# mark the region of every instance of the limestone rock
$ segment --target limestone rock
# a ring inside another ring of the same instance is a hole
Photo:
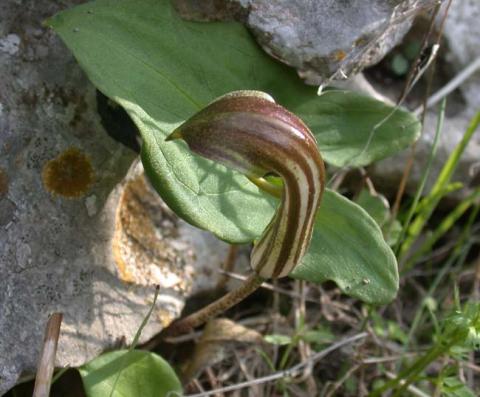
[[[445,56],[445,60],[452,67],[452,78],[463,69],[480,57],[480,25],[478,21],[480,17],[480,2],[474,0],[452,1],[444,29],[444,36],[448,44],[448,51]],[[427,184],[427,189],[431,186],[451,152],[461,139],[473,115],[480,110],[480,69],[469,78],[459,88],[461,99],[457,104],[455,97],[449,96],[447,100],[447,108],[455,108],[461,110],[452,114],[447,111],[439,145],[438,153],[434,162],[430,178]],[[480,132],[476,131],[460,160],[453,180],[462,182],[466,186],[471,188],[478,187],[480,183]],[[424,129],[424,133],[417,145],[416,153],[416,159],[409,182],[408,188],[410,192],[414,192],[421,178],[433,141],[437,120],[437,105],[427,112]],[[384,187],[396,189],[409,154],[408,151],[375,164],[372,171],[375,177]],[[470,190],[466,189],[450,195],[456,201],[462,199]]]
[[[453,65],[455,70],[459,71],[480,57],[480,24],[478,23],[480,16],[480,2],[473,0],[466,0],[458,2],[452,2],[445,25],[444,34],[449,44],[449,50],[448,59]],[[476,70],[478,71],[462,85],[460,89],[467,104],[465,116],[473,116],[474,112],[480,110],[480,70]]]
[[[434,4],[436,0],[379,0],[363,1],[349,0],[343,1],[321,0],[282,0],[278,1],[258,0],[210,0],[206,1],[190,0],[175,0],[176,8],[184,18],[201,21],[231,19],[236,19],[246,24],[264,50],[275,58],[297,69],[300,76],[309,84],[323,84],[331,78],[341,79],[377,62],[394,46],[398,43],[409,28],[414,17],[418,12]]]
[[[145,341],[179,315],[187,295],[215,285],[218,274],[215,269],[224,257],[227,246],[208,234],[179,221],[161,201],[145,180],[138,164],[124,180],[136,154],[112,139],[103,129],[96,108],[96,92],[68,50],[56,35],[42,26],[43,20],[59,11],[60,3],[43,0],[34,3],[11,0],[0,4],[0,176],[0,396],[12,387],[21,375],[31,374],[35,369],[48,315],[57,310],[64,314],[56,365],[79,365],[121,342],[130,343],[153,299],[155,283],[161,286],[157,307],[142,336]],[[61,3],[62,8],[74,5],[75,1]]]

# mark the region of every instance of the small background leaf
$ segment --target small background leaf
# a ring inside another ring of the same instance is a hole
[[[391,247],[395,246],[402,231],[402,224],[396,219],[392,220],[388,201],[384,196],[379,194],[374,195],[364,188],[360,193],[355,202],[363,208],[377,223],[380,227],[386,241]]]
[[[452,377],[447,377],[443,379],[443,383],[441,387],[442,391],[446,397],[474,397],[477,395],[470,388],[459,379],[455,376],[450,376]]]
[[[277,334],[272,334],[270,335],[265,335],[264,340],[268,343],[275,345],[283,346],[284,345],[288,345],[293,342],[291,337],[287,335]]]
[[[336,338],[330,329],[326,328],[322,328],[318,327],[319,328],[305,331],[300,335],[301,339],[309,343],[316,345],[316,347],[324,345],[329,343],[333,343]]]
[[[108,396],[117,397],[133,396],[152,397],[164,397],[170,392],[177,392],[181,395],[181,385],[175,373],[168,363],[159,356],[151,352],[138,350],[120,350],[104,354],[79,368],[87,397],[104,397]],[[115,384],[115,390],[111,396],[111,391]]]
[[[377,223],[381,228],[388,219],[390,214],[389,209],[389,204],[385,197],[381,195],[375,195],[371,194],[368,190],[364,189],[360,193],[355,201],[358,205],[362,207]]]

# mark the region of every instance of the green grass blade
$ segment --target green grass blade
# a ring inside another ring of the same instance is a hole
[[[438,178],[431,192],[432,196],[444,188],[449,182],[467,145],[477,128],[480,123],[480,111],[475,114],[475,115],[470,122],[468,127],[463,137],[449,157]]]
[[[421,181],[416,193],[412,204],[410,208],[405,222],[395,251],[398,253],[398,245],[401,244],[405,236],[409,230],[409,225],[412,220],[417,208],[432,166],[433,160],[435,158],[438,146],[440,134],[442,130],[446,104],[446,98],[441,103],[437,122],[437,126],[433,143]],[[403,254],[410,246],[411,242],[408,242],[412,239],[407,235],[404,243],[401,247],[400,254]]]
[[[476,201],[480,196],[480,188],[478,188],[464,200],[452,211],[443,220],[428,239],[426,240],[404,266],[402,271],[408,271],[419,258],[430,250],[433,246],[455,223]]]
[[[480,123],[480,112],[477,112],[470,122],[468,127],[464,135],[449,157],[441,171],[429,195],[423,199],[420,203],[423,209],[415,218],[408,228],[407,237],[401,246],[400,254],[403,255],[407,252],[422,230],[442,197],[439,193],[446,188],[450,182],[450,180],[467,145]]]
[[[438,287],[446,275],[449,274],[452,268],[461,268],[463,265],[471,248],[474,243],[471,239],[471,231],[475,221],[480,211],[480,202],[477,202],[474,207],[465,225],[461,234],[458,238],[454,248],[451,254],[442,267],[437,273],[435,278],[431,284],[421,303],[417,309],[413,320],[410,326],[409,332],[403,347],[403,353],[406,353],[422,320],[423,311],[425,307],[424,302],[433,297]],[[396,368],[398,373],[400,368]]]
[[[459,190],[463,188],[464,184],[461,182],[454,182],[449,184],[435,194],[431,194],[428,196],[429,200],[433,200],[440,199],[451,193]],[[416,214],[420,213],[425,210],[428,206],[429,202],[424,200],[422,200],[418,205],[416,209]]]
[[[131,345],[126,354],[122,358],[122,364],[121,368],[123,368],[128,355],[135,349],[137,345],[142,332],[148,322],[155,307],[159,292],[159,287],[157,284],[155,291],[154,299],[150,308],[148,312],[142,321],[134,337]],[[112,397],[114,393],[119,380],[122,373],[121,369],[117,374],[117,375],[110,391],[109,397]]]

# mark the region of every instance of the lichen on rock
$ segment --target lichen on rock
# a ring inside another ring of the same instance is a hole
[[[87,155],[75,147],[71,147],[66,150],[53,159],[49,160],[43,167],[42,178],[45,189],[54,195],[62,196],[66,198],[77,198],[82,196],[88,192],[94,181],[94,171],[90,160]]]

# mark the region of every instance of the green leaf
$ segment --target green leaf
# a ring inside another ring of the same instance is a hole
[[[315,134],[322,155],[327,162],[338,167],[351,166],[364,166],[394,154],[408,146],[420,136],[420,123],[414,115],[399,108],[394,108],[373,98],[347,91],[327,91],[317,98],[308,100],[293,108],[293,111],[303,119]]]
[[[310,248],[302,262],[294,271],[291,276],[295,278],[319,283],[329,280],[334,281],[340,288],[345,293],[372,304],[382,304],[390,302],[395,296],[398,289],[399,282],[396,258],[388,245],[384,240],[380,228],[364,209],[337,193],[327,190],[325,194],[318,214]]]
[[[362,207],[377,223],[381,228],[388,220],[390,215],[389,208],[389,204],[385,197],[381,195],[375,195],[371,194],[368,190],[364,189],[360,193],[355,201],[358,205]]]
[[[308,330],[304,332],[300,335],[301,339],[309,343],[314,344],[321,345],[334,342],[336,339],[335,335],[327,328],[317,328],[319,329]]]
[[[397,245],[402,231],[402,224],[396,219],[391,222],[392,223],[387,223],[382,230],[383,230],[384,236],[389,246],[394,247]]]
[[[368,214],[375,220],[382,230],[383,235],[389,246],[393,247],[397,242],[402,230],[402,225],[397,219],[393,220],[390,219],[391,215],[388,201],[384,196],[379,194],[374,195],[364,188],[360,193],[355,202],[368,212]]]
[[[155,188],[170,207],[180,216],[192,224],[212,232],[220,238],[233,243],[249,242],[260,235],[270,220],[275,203],[259,193],[257,188],[242,175],[191,154],[184,144],[163,141],[167,134],[213,99],[229,91],[241,89],[256,89],[268,92],[281,104],[303,117],[315,133],[325,161],[338,165],[363,165],[386,156],[408,145],[417,137],[419,123],[411,114],[398,110],[392,113],[392,108],[371,98],[348,92],[330,91],[317,98],[315,88],[305,86],[294,71],[268,57],[252,39],[244,27],[236,23],[199,23],[183,21],[175,12],[168,0],[102,0],[79,6],[55,16],[49,22],[69,47],[94,84],[109,97],[124,107],[139,128],[143,139],[142,158],[147,173]]]
[[[446,397],[474,397],[476,394],[465,384],[461,380],[455,376],[450,376],[452,377],[447,377],[443,379],[443,383],[441,387],[443,392]]]
[[[152,397],[175,396],[175,391],[180,395],[182,390],[180,382],[175,373],[168,363],[158,355],[147,351],[135,350],[121,350],[103,354],[79,368],[79,370],[87,397],[116,397],[133,396]]]
[[[273,334],[269,335],[265,335],[264,338],[265,342],[275,345],[283,346],[284,345],[288,345],[292,343],[292,339],[290,336],[278,334]]]
[[[403,344],[408,341],[408,337],[402,329],[397,323],[393,321],[387,320],[381,316],[378,312],[372,311],[371,316],[373,323],[373,329],[377,335],[385,339],[391,339],[399,342]]]

